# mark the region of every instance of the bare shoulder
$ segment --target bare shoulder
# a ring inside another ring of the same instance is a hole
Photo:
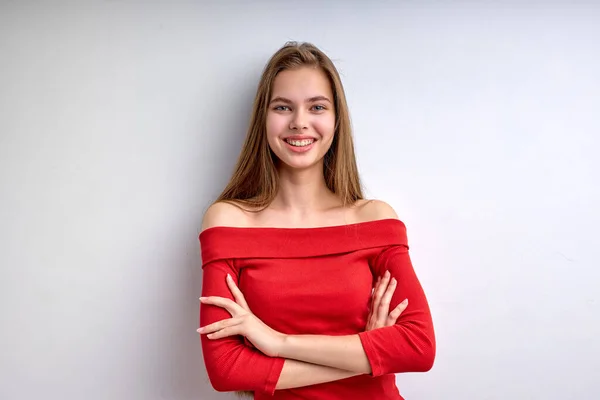
[[[386,219],[398,219],[398,216],[395,210],[387,203],[383,201],[374,199],[368,200],[359,200],[356,204],[356,217],[359,222],[365,222]]]
[[[218,202],[211,205],[205,213],[202,222],[202,231],[206,230],[206,229],[219,226],[234,227],[242,227],[247,225],[247,220],[248,218],[246,212],[241,207],[229,202]]]

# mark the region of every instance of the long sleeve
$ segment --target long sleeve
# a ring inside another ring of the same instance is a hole
[[[285,360],[281,358],[268,357],[256,349],[245,345],[243,337],[235,336],[214,340],[208,339],[205,335],[201,335],[201,342],[204,360],[209,378],[214,389],[218,391],[258,391],[273,394]],[[226,283],[226,274],[229,273],[237,284],[238,272],[230,260],[216,260],[203,265],[202,296],[216,296],[234,299]],[[200,309],[200,327],[225,319],[232,317],[224,308],[201,304]]]
[[[433,365],[436,350],[434,330],[429,306],[425,294],[413,268],[410,258],[407,244],[388,246],[381,252],[372,265],[373,271],[379,277],[388,270],[397,281],[397,286],[390,304],[390,311],[406,298],[410,301],[407,309],[401,314],[395,325],[359,333],[360,338],[372,369],[372,376],[378,376],[392,373],[415,372],[424,372],[430,370]]]

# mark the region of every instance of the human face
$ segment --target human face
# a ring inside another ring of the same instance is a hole
[[[266,127],[268,143],[271,149],[282,163],[281,166],[285,166],[295,169],[305,169],[322,163],[324,156],[329,149],[333,140],[335,125],[335,112],[332,89],[326,74],[319,68],[302,67],[297,69],[281,71],[275,78],[267,116]]]

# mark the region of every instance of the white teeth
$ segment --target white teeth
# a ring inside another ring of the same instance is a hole
[[[286,142],[294,146],[301,147],[303,147],[312,144],[314,141],[314,139],[294,140],[292,140],[286,139]]]

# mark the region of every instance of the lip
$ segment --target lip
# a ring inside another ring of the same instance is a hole
[[[290,140],[299,140],[312,139],[316,141],[316,138],[311,136],[305,135],[293,135],[282,138],[284,141],[289,139]]]
[[[313,147],[317,141],[317,140],[311,137],[305,136],[293,136],[285,139],[283,141],[286,147],[291,151],[297,153],[304,153],[308,151],[313,148]],[[294,146],[288,143],[287,143],[286,139],[298,140],[309,139],[313,139],[313,143],[307,146],[301,147]]]

